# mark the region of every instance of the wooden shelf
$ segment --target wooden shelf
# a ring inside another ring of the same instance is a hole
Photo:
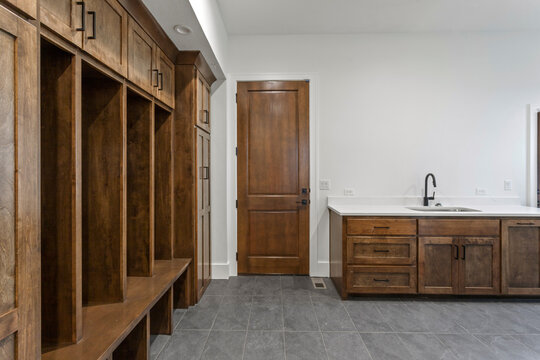
[[[43,360],[69,360],[73,359],[84,360],[106,360],[114,351],[130,334],[148,314],[153,307],[183,274],[189,275],[186,272],[192,259],[175,259],[173,260],[156,260],[154,268],[154,275],[150,277],[128,277],[126,300],[122,303],[117,303],[84,307],[83,312],[83,338],[78,344],[70,345],[41,355]]]

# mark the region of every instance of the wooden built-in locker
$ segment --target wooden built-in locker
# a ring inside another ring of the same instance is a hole
[[[199,51],[189,51],[178,54],[175,70],[176,76],[176,91],[174,119],[174,222],[174,257],[189,257],[193,259],[192,297],[191,302],[196,303],[201,297],[211,280],[210,252],[210,143],[210,86],[216,79]]]

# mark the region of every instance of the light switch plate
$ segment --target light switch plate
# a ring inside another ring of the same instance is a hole
[[[504,180],[504,190],[507,191],[512,191],[513,183],[512,185],[512,180]]]
[[[330,180],[326,179],[322,180],[320,180],[319,187],[320,190],[330,190],[330,186],[331,186]]]
[[[345,188],[344,191],[344,195],[347,196],[354,196],[355,194],[355,190],[352,188]]]

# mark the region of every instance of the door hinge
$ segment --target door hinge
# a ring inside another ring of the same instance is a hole
[[[238,154],[238,149],[236,146],[235,151],[236,157]]]
[[[236,200],[236,207],[238,210],[238,200]]]
[[[237,94],[235,94],[235,101],[237,104]]]
[[[238,261],[238,252],[236,252],[236,261]]]

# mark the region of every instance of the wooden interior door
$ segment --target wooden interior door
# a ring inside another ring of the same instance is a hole
[[[540,295],[540,220],[504,220],[502,224],[502,293],[512,295]]]
[[[83,20],[86,16],[85,11],[86,9],[82,1],[72,0],[40,0],[40,20],[42,24],[54,31],[71,42],[78,46],[82,46],[82,33],[86,24],[83,24]]]
[[[40,344],[40,268],[39,201],[40,197],[39,172],[39,137],[40,133],[38,95],[39,88],[38,77],[38,38],[35,27],[15,15],[0,5],[0,67],[2,71],[0,78],[0,329],[0,359],[5,360],[30,360],[39,359],[41,351]]]
[[[476,295],[491,295],[500,293],[500,238],[495,238],[465,237],[460,239],[459,244],[460,249],[459,294]]]
[[[309,106],[308,101],[309,83],[305,81],[263,81],[261,82],[239,82],[237,89],[238,166],[238,272],[244,274],[254,273],[265,274],[309,274]]]
[[[458,241],[451,237],[420,237],[418,249],[418,292],[422,294],[453,294],[457,293],[459,284],[458,273]]]

